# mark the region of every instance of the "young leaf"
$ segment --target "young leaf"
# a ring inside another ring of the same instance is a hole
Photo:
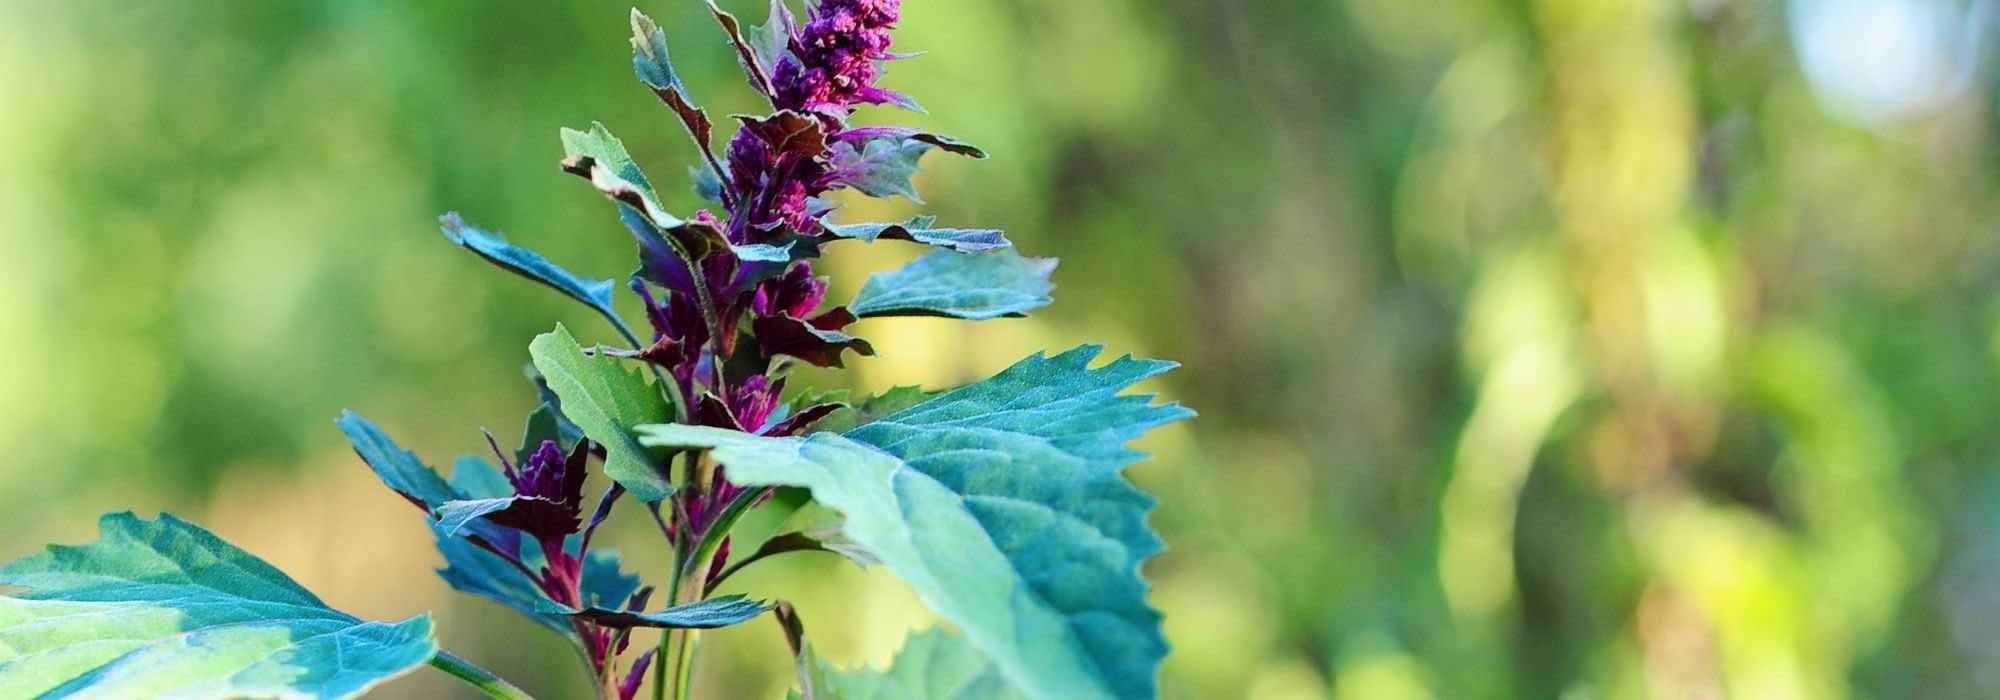
[[[618,317],[612,306],[613,281],[608,279],[593,281],[582,279],[554,264],[535,252],[508,244],[498,237],[464,222],[455,211],[439,217],[444,235],[453,242],[471,251],[495,265],[521,276],[548,286],[594,309],[611,321],[614,326],[623,326],[623,320]]]
[[[893,700],[903,698],[948,698],[954,700],[1014,700],[1024,697],[1008,685],[995,666],[964,640],[947,634],[941,629],[933,628],[908,637],[889,668],[878,670],[865,668],[847,671],[837,669],[805,648],[802,655],[810,657],[813,700]]]
[[[1016,687],[1041,698],[1152,697],[1157,667],[1166,650],[1157,612],[1147,606],[1139,565],[1162,547],[1143,519],[1154,501],[1120,478],[1119,469],[1142,456],[1124,445],[1148,429],[1193,415],[1175,404],[1153,405],[1149,396],[1119,396],[1124,387],[1172,368],[1173,363],[1122,358],[1095,369],[1087,367],[1101,348],[1088,345],[1054,357],[1032,356],[988,380],[947,392],[843,434],[820,433],[804,438],[771,438],[681,424],[639,427],[642,443],[665,447],[710,450],[738,484],[804,486],[816,501],[845,513],[844,533],[908,582],[931,608],[958,625]]]
[[[659,390],[648,382],[637,368],[624,366],[615,358],[587,356],[565,327],[558,325],[554,331],[537,336],[529,345],[534,364],[560,399],[562,411],[588,438],[606,448],[605,472],[640,499],[656,503],[674,492],[658,455],[638,443],[629,431],[633,426],[667,421],[671,413]]]
[[[998,229],[970,229],[934,228],[935,216],[916,216],[906,223],[889,223],[825,224],[824,228],[834,237],[872,242],[878,239],[912,241],[963,253],[979,252],[1011,247],[1011,243]]]
[[[566,154],[562,169],[590,181],[598,190],[610,198],[643,214],[658,228],[668,230],[682,228],[687,222],[667,212],[661,204],[654,187],[626,150],[621,141],[611,134],[602,123],[593,122],[590,131],[586,132],[565,128],[560,131]]]
[[[1008,248],[979,254],[961,254],[943,250],[931,252],[898,270],[872,275],[848,308],[859,317],[900,316],[939,316],[976,320],[1025,315],[1029,311],[1051,303],[1049,277],[1058,263],[1054,258],[1026,258]]]
[[[794,28],[795,18],[783,0],[770,0],[769,14],[765,24],[753,27],[746,38],[759,64],[769,71],[774,71],[779,64],[789,53],[789,46]]]
[[[713,0],[706,0],[712,15],[724,29],[752,86],[762,94],[768,96],[773,94],[768,72],[765,67],[759,65],[759,60],[756,51],[744,37],[740,22],[734,15],[719,8]]]
[[[851,143],[841,142],[832,145],[832,178],[835,183],[851,187],[873,197],[884,198],[900,194],[916,203],[922,203],[910,179],[917,172],[919,158],[933,146],[913,139],[876,139],[867,142],[859,149]]]
[[[0,566],[0,585],[28,589],[0,597],[0,697],[352,697],[429,661],[438,651],[427,615],[392,624],[363,621],[330,608],[277,569],[195,525],[166,514],[150,522],[122,512],[102,517],[98,542],[76,547],[51,546],[49,551]]]

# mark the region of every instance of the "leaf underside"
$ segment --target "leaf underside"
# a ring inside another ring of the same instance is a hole
[[[1023,314],[1051,303],[1049,277],[1056,266],[1056,260],[1023,257],[1010,248],[965,255],[947,250],[932,251],[898,270],[872,275],[849,307],[857,317],[904,316],[940,316],[977,321]]]
[[[197,526],[167,514],[152,522],[123,512],[102,517],[98,542],[76,547],[58,546],[0,567],[0,585],[27,588],[0,598],[0,697],[278,697],[349,698],[427,662],[437,651],[427,615],[396,623],[366,622],[332,609],[275,568]]]

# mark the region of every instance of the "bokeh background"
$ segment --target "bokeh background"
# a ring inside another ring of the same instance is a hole
[[[918,186],[947,224],[1001,226],[1026,252],[1061,256],[1056,305],[1026,321],[869,321],[858,328],[884,352],[820,383],[948,385],[988,375],[1031,351],[1093,341],[1186,365],[1150,387],[1203,413],[1141,442],[1158,456],[1130,473],[1163,500],[1152,519],[1172,548],[1147,567],[1172,645],[1162,686],[1174,698],[1692,698],[1993,697],[2000,694],[2000,210],[1991,0],[1315,1],[909,0],[897,46],[931,53],[893,66],[886,81],[929,106],[928,117],[868,111],[863,121],[910,121],[987,147],[987,162],[932,156]],[[558,322],[608,341],[602,324],[555,295],[491,269],[438,236],[433,217],[454,209],[588,275],[623,276],[631,247],[602,198],[558,171],[557,128],[606,121],[660,181],[675,181],[695,157],[671,117],[630,76],[624,3],[0,1],[0,528],[0,559],[91,537],[102,510],[176,511],[276,562],[341,608],[388,619],[434,610],[445,645],[553,699],[580,687],[568,653],[537,626],[443,587],[419,515],[372,480],[331,424],[343,406],[364,412],[435,464],[480,447],[481,425],[511,440],[533,398],[520,376],[528,338]],[[743,591],[796,600],[820,649],[844,664],[886,661],[907,630],[933,624],[901,583],[828,557],[794,555],[740,581]],[[648,0],[697,99],[719,114],[755,107],[715,27],[695,0]],[[790,680],[778,627],[763,621],[707,636],[698,683],[712,697],[779,697]],[[884,243],[835,250],[836,295],[916,251]],[[664,565],[646,523],[625,513],[615,540],[641,566]],[[423,671],[380,689],[380,698],[465,694],[442,675]],[[912,205],[854,202],[855,218],[905,215]],[[696,206],[684,187],[662,187],[678,210]],[[761,22],[761,2],[722,3]]]

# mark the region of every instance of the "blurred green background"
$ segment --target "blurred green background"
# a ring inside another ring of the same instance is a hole
[[[1031,320],[868,322],[857,328],[884,352],[822,382],[947,385],[988,375],[1031,351],[1093,341],[1186,365],[1150,388],[1203,413],[1141,441],[1156,457],[1130,474],[1163,499],[1152,520],[1172,549],[1147,567],[1174,651],[1162,670],[1165,695],[1178,698],[1788,698],[2000,696],[2000,243],[1991,0],[1401,2],[1397,0],[909,0],[897,46],[931,53],[890,67],[886,84],[919,97],[930,116],[868,111],[861,120],[913,122],[987,147],[990,161],[932,157],[917,184],[946,224],[1001,226],[1028,253],[1061,256],[1056,305]],[[434,464],[479,447],[482,424],[511,440],[533,397],[520,378],[528,338],[558,322],[610,341],[587,312],[452,248],[432,222],[451,209],[592,276],[623,276],[631,246],[602,198],[557,171],[557,127],[605,121],[660,181],[677,181],[695,155],[669,115],[630,76],[624,3],[358,2],[0,2],[0,525],[0,559],[92,537],[98,512],[175,510],[274,561],[339,607],[377,618],[436,611],[445,645],[549,698],[579,697],[575,665],[550,635],[492,604],[448,592],[416,513],[371,479],[330,422],[343,406],[369,415]],[[843,664],[886,661],[907,630],[933,623],[893,578],[816,555],[797,555],[739,582],[743,591],[796,600],[819,647]],[[756,107],[715,27],[695,0],[650,0],[695,97],[718,115]],[[790,680],[778,627],[763,621],[707,636],[698,683],[709,697],[779,697]],[[834,250],[836,296],[916,251],[882,243]],[[628,559],[663,567],[655,538],[630,510],[614,521]],[[380,689],[381,698],[464,694],[440,674],[421,672]],[[853,219],[904,215],[912,205],[854,201]],[[662,186],[679,211],[696,207],[686,188]],[[761,22],[761,2],[723,4]]]

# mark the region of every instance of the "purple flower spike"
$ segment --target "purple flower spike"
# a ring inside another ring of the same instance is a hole
[[[890,30],[899,19],[900,0],[822,0],[796,39],[797,53],[779,64],[774,80],[775,101],[779,107],[845,117],[857,103],[895,103],[897,95],[873,86],[879,74],[878,62],[896,58],[889,50],[891,40]]]

